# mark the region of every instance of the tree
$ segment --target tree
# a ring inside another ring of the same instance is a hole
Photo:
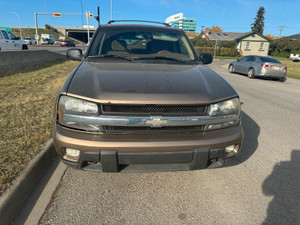
[[[211,31],[214,32],[223,32],[223,28],[219,26],[212,26]]]
[[[251,24],[251,28],[253,32],[254,31],[260,34],[263,34],[264,26],[264,19],[265,9],[264,7],[260,7],[258,11],[257,10],[257,15],[256,15],[254,23]]]
[[[276,39],[276,37],[270,34],[265,34],[267,35],[263,35],[271,40],[272,40]]]

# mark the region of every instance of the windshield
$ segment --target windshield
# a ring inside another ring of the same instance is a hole
[[[125,57],[134,60],[170,60],[178,62],[185,62],[195,60],[195,57],[191,48],[185,36],[181,33],[177,31],[175,32],[171,30],[153,30],[145,28],[146,29],[116,30],[107,29],[106,31],[99,32],[92,45],[88,55],[90,57],[105,57],[110,56],[123,58]]]

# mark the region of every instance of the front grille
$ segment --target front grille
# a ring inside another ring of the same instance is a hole
[[[105,131],[108,132],[122,133],[127,132],[133,132],[131,133],[138,132],[147,132],[145,133],[154,132],[196,132],[200,132],[204,130],[204,126],[178,126],[160,127],[156,127],[138,126],[104,126]]]
[[[126,114],[130,113],[139,114],[149,114],[153,113],[170,114],[196,114],[203,115],[206,111],[206,106],[200,105],[179,105],[181,106],[175,105],[113,105],[103,104],[102,107],[103,113],[111,113]]]

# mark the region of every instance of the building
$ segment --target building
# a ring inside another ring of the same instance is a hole
[[[237,43],[237,49],[240,54],[244,56],[249,55],[258,55],[267,56],[269,51],[269,47],[271,40],[263,35],[260,34],[256,32],[239,33],[233,32],[213,32],[208,28],[205,29],[207,30],[200,32],[200,37],[208,40],[217,41],[236,41]]]
[[[173,15],[169,17],[165,20],[165,22],[170,24],[173,27],[181,29],[186,32],[196,32],[196,27],[197,21],[196,19],[192,19],[183,17],[183,13],[180,13]]]

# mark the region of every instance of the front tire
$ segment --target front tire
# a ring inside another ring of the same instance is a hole
[[[231,64],[230,63],[228,70],[230,73],[234,73],[234,66]]]
[[[255,69],[251,68],[248,70],[248,74],[247,74],[249,78],[253,79],[254,77],[255,79],[255,75],[254,70]]]

